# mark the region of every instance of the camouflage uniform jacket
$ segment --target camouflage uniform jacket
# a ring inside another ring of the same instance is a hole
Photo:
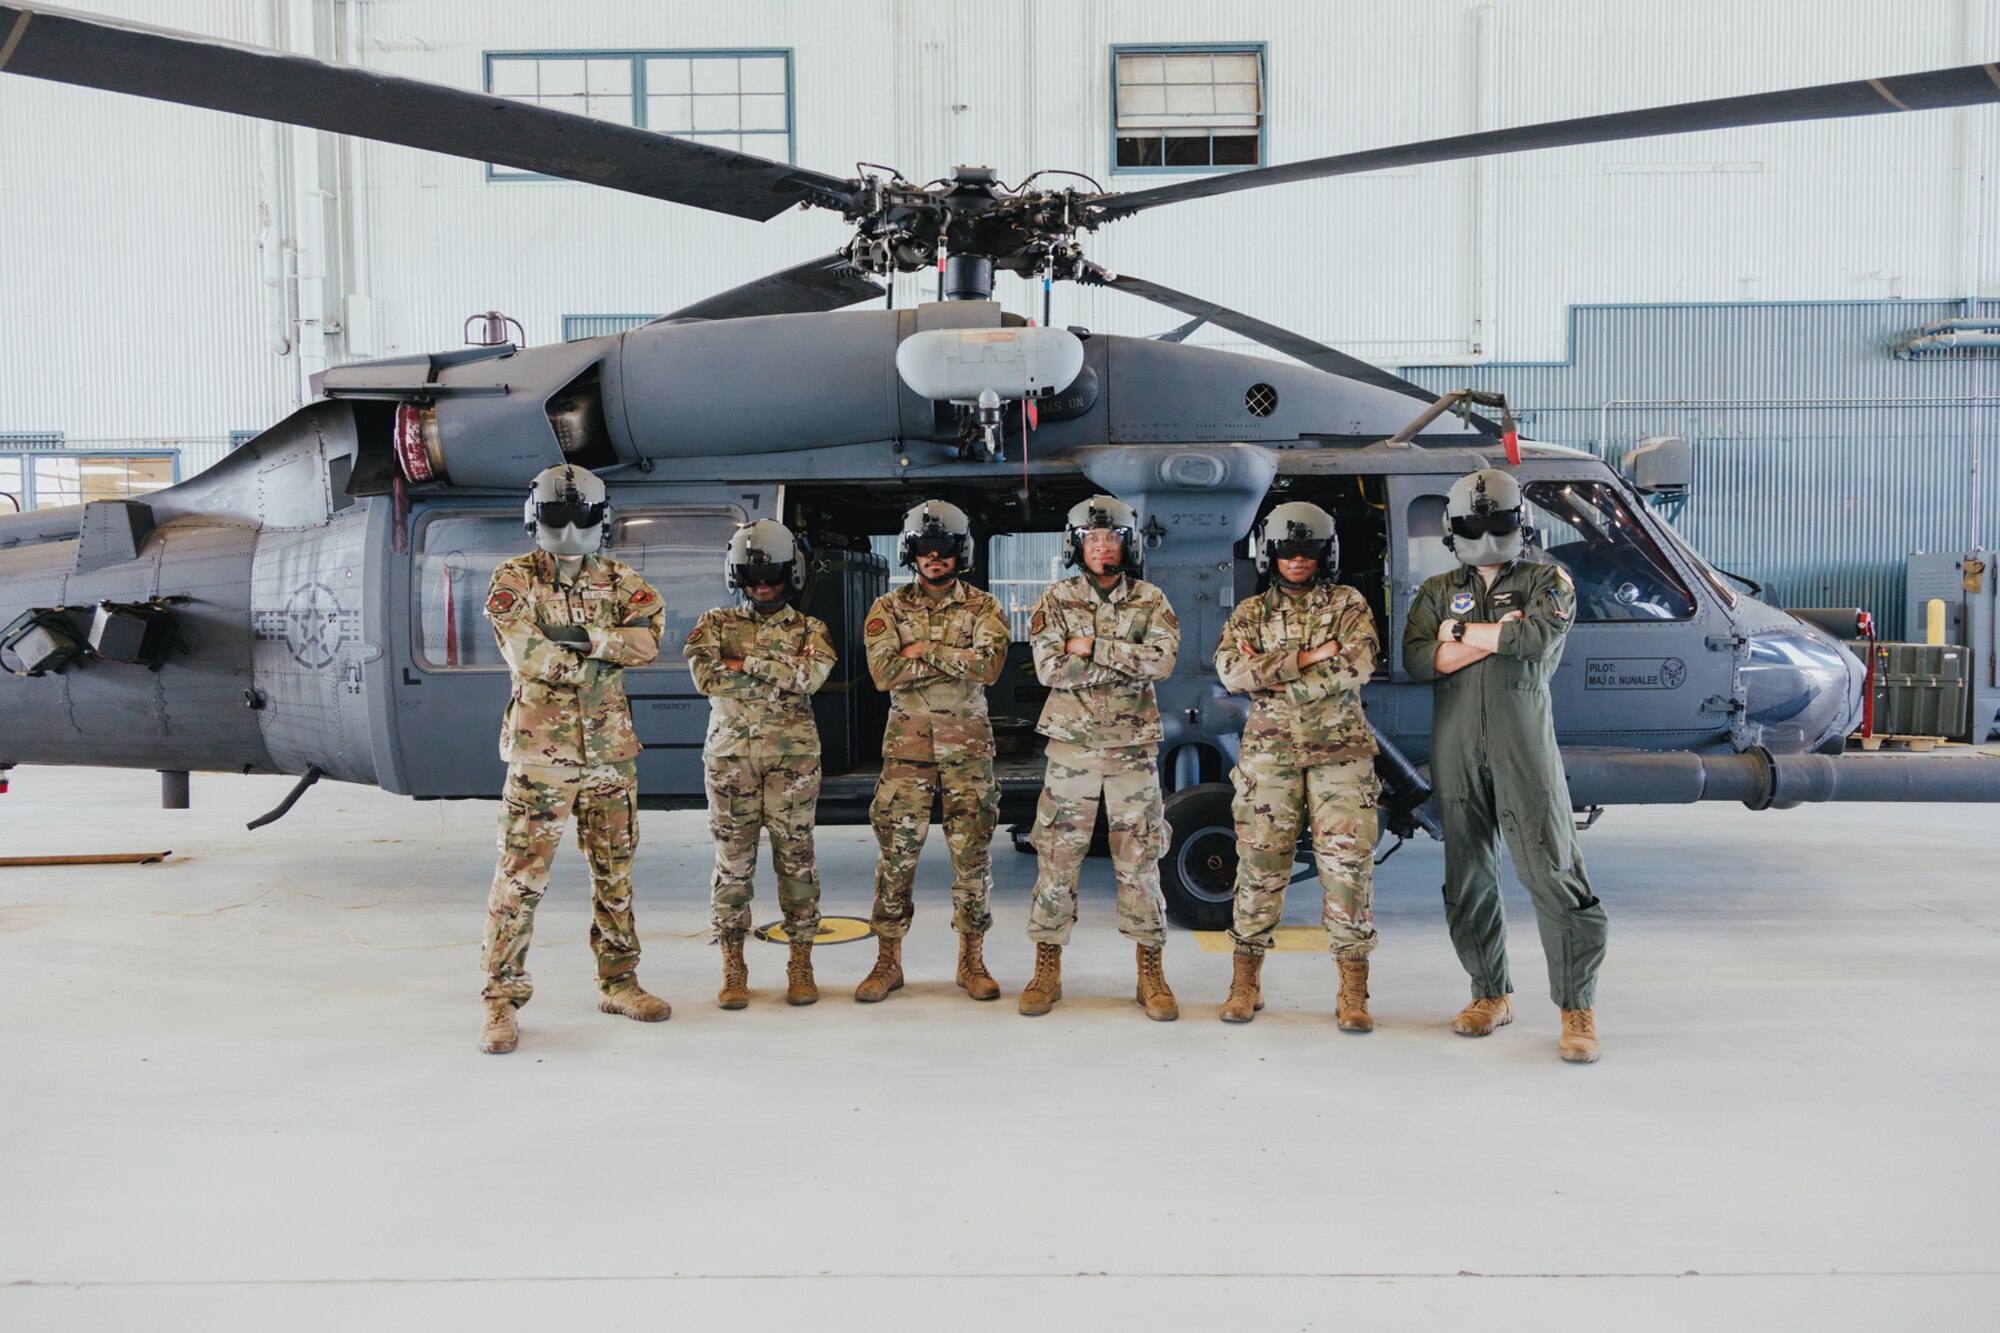
[[[819,756],[820,746],[810,698],[827,680],[837,659],[826,624],[788,605],[766,617],[747,602],[704,612],[687,639],[685,654],[696,688],[710,699],[711,713],[704,746],[705,755]],[[723,658],[742,659],[741,672],[723,666]]]
[[[1052,739],[1094,748],[1115,748],[1156,744],[1164,737],[1153,682],[1170,676],[1179,649],[1179,624],[1161,589],[1127,574],[1107,597],[1101,597],[1091,577],[1085,573],[1053,584],[1039,598],[1031,615],[1030,637],[1038,680],[1052,689],[1039,720],[1038,732]],[[1095,642],[1089,658],[1066,653],[1064,644],[1071,637],[1092,637]]]
[[[883,757],[924,761],[990,757],[995,754],[985,689],[1000,677],[1011,635],[997,599],[960,579],[941,595],[928,594],[915,580],[876,599],[864,624],[867,665],[877,686],[890,694],[890,709],[882,746]],[[904,645],[921,642],[931,645],[919,659],[898,656]]]
[[[658,655],[665,617],[658,591],[622,562],[604,555],[586,556],[574,582],[564,581],[556,557],[539,549],[501,563],[493,573],[485,610],[514,681],[500,739],[500,755],[506,762],[580,768],[633,759],[640,751],[623,685],[623,667],[649,665]],[[556,643],[540,631],[540,624],[581,626],[589,632],[589,653]]]
[[[1346,585],[1319,586],[1291,595],[1275,587],[1238,605],[1224,628],[1214,664],[1226,689],[1252,695],[1251,711],[1242,735],[1242,753],[1283,753],[1301,768],[1373,755],[1377,748],[1360,703],[1359,688],[1372,677],[1380,650],[1372,614],[1362,595]],[[1300,670],[1297,653],[1331,641],[1339,643],[1339,655]],[[1249,654],[1237,646],[1247,641]]]

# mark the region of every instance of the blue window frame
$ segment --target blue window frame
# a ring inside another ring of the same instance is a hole
[[[488,52],[485,57],[485,89],[491,94],[687,138],[788,163],[793,162],[792,52],[788,49],[731,49],[727,50],[625,50]],[[486,178],[492,181],[546,181],[558,178],[487,163]]]
[[[1266,164],[1266,64],[1264,43],[1118,45],[1112,48],[1112,171],[1117,174],[1190,174],[1249,169]]]

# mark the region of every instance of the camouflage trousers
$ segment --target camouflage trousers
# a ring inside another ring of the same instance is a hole
[[[1116,882],[1120,932],[1139,944],[1156,947],[1164,944],[1165,919],[1158,864],[1170,841],[1158,771],[1154,745],[1097,749],[1049,740],[1044,784],[1030,840],[1038,853],[1038,877],[1032,898],[1028,934],[1035,943],[1067,944],[1077,914],[1078,880],[1091,841],[1101,800],[1105,807]]]
[[[1379,785],[1369,757],[1301,767],[1281,753],[1247,754],[1231,775],[1236,795],[1232,806],[1239,856],[1231,939],[1242,949],[1260,953],[1270,946],[1282,913],[1302,827],[1309,820],[1318,875],[1323,891],[1323,922],[1335,957],[1363,959],[1376,948],[1377,936],[1372,921],[1372,854],[1376,838]]]
[[[751,906],[760,832],[768,829],[779,904],[789,938],[810,940],[818,933],[820,889],[812,834],[822,773],[820,756],[704,755],[704,765],[710,829],[717,853],[712,886],[712,920],[718,940],[741,940],[753,926]]]
[[[914,913],[913,896],[917,860],[927,837],[934,794],[942,787],[942,822],[955,876],[952,887],[953,929],[960,934],[982,935],[991,927],[991,843],[998,819],[999,793],[990,756],[938,762],[886,758],[870,808],[870,821],[880,846],[871,924],[879,938],[896,939],[906,936]]]
[[[556,767],[516,763],[509,765],[499,821],[499,858],[489,898],[483,965],[488,979],[482,997],[524,1005],[532,995],[532,978],[526,967],[535,911],[545,894],[553,858],[572,812],[576,817],[578,845],[588,861],[593,897],[590,943],[596,958],[599,989],[607,994],[634,986],[640,948],[632,910],[631,865],[638,837],[636,763],[630,760],[583,767]]]

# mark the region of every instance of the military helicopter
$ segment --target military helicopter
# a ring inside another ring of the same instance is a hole
[[[493,797],[504,776],[494,739],[509,681],[480,613],[492,566],[523,549],[521,498],[536,472],[567,459],[605,477],[615,511],[610,548],[659,587],[668,608],[667,648],[650,668],[628,672],[648,807],[699,808],[705,708],[676,649],[701,611],[727,601],[720,551],[737,522],[779,516],[814,552],[803,601],[833,628],[842,664],[817,703],[827,765],[821,820],[865,819],[886,705],[862,666],[861,619],[890,572],[870,547],[920,497],[948,498],[975,518],[981,571],[994,535],[1055,531],[1076,499],[1110,491],[1143,514],[1146,576],[1164,589],[1183,620],[1183,654],[1160,692],[1173,844],[1162,866],[1171,915],[1196,928],[1226,921],[1235,857],[1227,781],[1248,703],[1219,687],[1211,652],[1230,609],[1258,586],[1246,539],[1259,515],[1283,500],[1311,499],[1336,515],[1346,581],[1365,593],[1389,651],[1363,698],[1383,745],[1384,823],[1401,837],[1427,826],[1430,687],[1409,680],[1397,644],[1415,587],[1453,561],[1444,544],[1444,492],[1467,469],[1504,464],[1522,479],[1546,557],[1573,572],[1580,611],[1554,691],[1574,807],[1729,798],[1761,809],[1814,800],[2000,800],[2000,773],[1891,755],[1835,758],[1859,717],[1862,666],[1828,634],[1738,588],[1682,542],[1646,501],[1686,485],[1686,457],[1667,446],[1633,457],[1629,478],[1587,453],[1519,440],[1500,401],[1431,393],[1376,367],[1219,303],[1091,263],[1084,244],[1097,229],[1183,200],[1397,166],[1707,129],[2000,102],[2000,67],[1983,65],[1497,130],[1112,193],[968,168],[920,186],[895,173],[842,178],[617,124],[317,60],[43,6],[0,5],[0,72],[96,87],[488,161],[759,221],[792,207],[836,211],[852,229],[846,245],[623,333],[553,346],[495,345],[345,365],[318,380],[318,398],[192,479],[143,498],[0,516],[0,771],[19,762],[160,768],[179,803],[191,769],[303,775],[275,819],[321,775],[424,799]],[[1102,336],[1030,323],[991,300],[995,271],[1120,289],[1189,317],[1159,339]],[[989,700],[996,716],[1033,719],[1044,693],[1019,642]],[[1001,760],[1005,817],[1024,818],[1041,783],[1032,752]],[[1293,359],[1248,358],[1181,341],[1207,321]],[[942,299],[897,310],[880,277],[938,272]],[[782,367],[746,391],[739,368]]]

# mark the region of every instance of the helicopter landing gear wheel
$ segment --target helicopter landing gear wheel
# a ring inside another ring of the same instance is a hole
[[[1173,833],[1166,856],[1160,861],[1161,885],[1168,917],[1175,925],[1194,930],[1226,930],[1232,922],[1238,855],[1232,812],[1234,792],[1229,783],[1206,783],[1174,792],[1165,799],[1165,814]]]

